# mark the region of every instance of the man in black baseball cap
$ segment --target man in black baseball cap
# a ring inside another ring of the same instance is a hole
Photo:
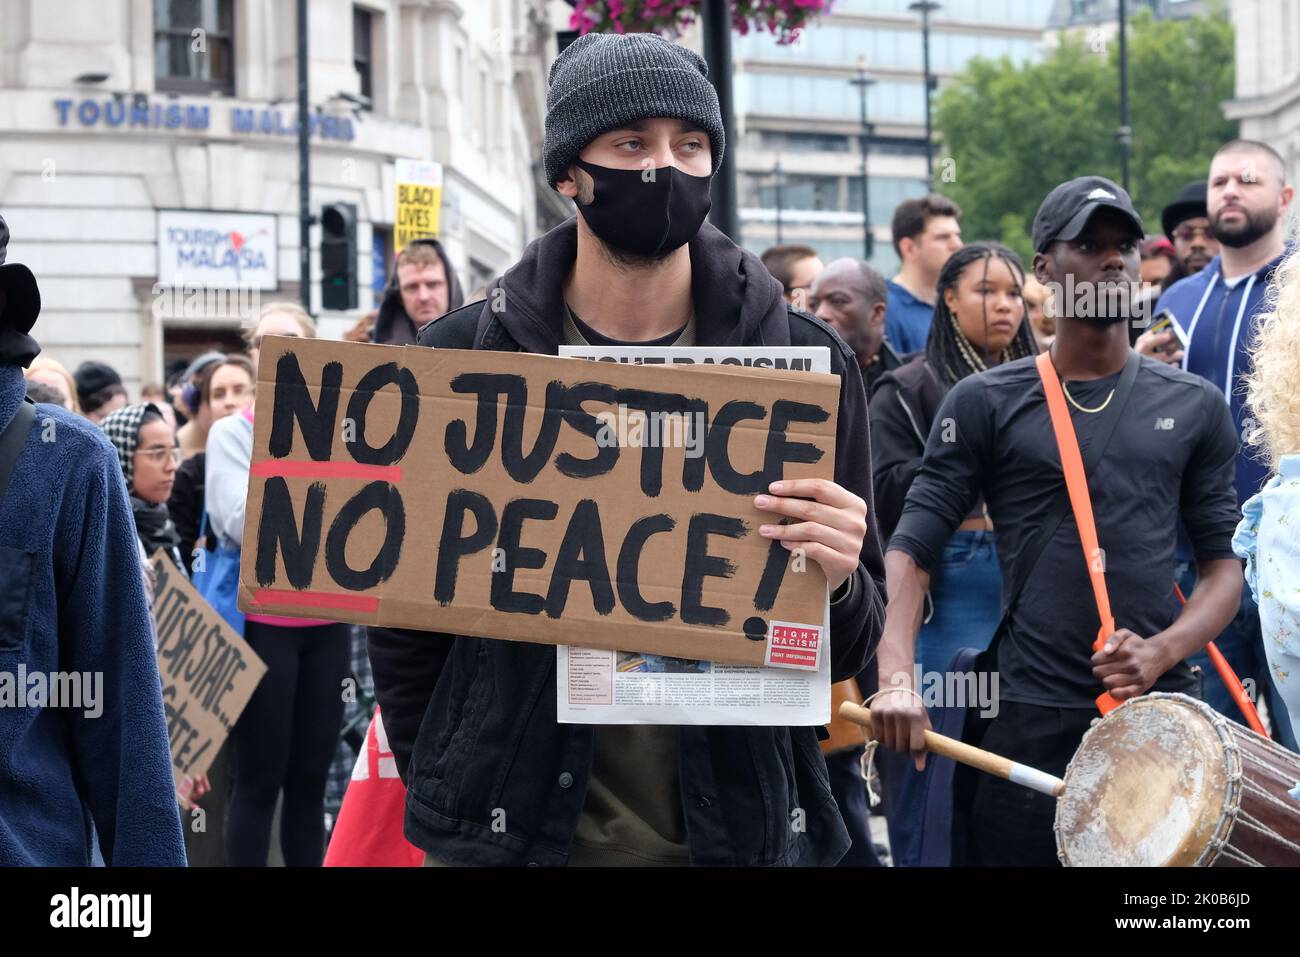
[[[1064,183],[1052,190],[1041,204],[1033,222],[1032,235],[1037,259],[1055,248],[1069,256],[1068,248],[1079,246],[1082,238],[1103,224],[1110,227],[1117,239],[1123,239],[1136,260],[1138,246],[1144,235],[1142,220],[1126,191],[1109,179],[1086,175]],[[1120,262],[1110,261],[1097,275],[1086,278],[1071,268],[1063,273],[1064,286],[1053,287],[1058,314],[1065,308],[1075,318],[1104,323],[1119,322],[1132,316],[1138,288],[1135,277],[1127,277]]]
[[[1044,252],[1052,242],[1075,240],[1082,234],[1095,213],[1104,208],[1116,210],[1130,223],[1138,238],[1143,237],[1143,223],[1127,192],[1110,180],[1099,176],[1084,176],[1069,181],[1054,188],[1042,202],[1033,222],[1032,235],[1036,254]]]
[[[1056,187],[1044,201],[1033,224],[1035,279],[1055,292],[1057,335],[1049,351],[1084,459],[1101,554],[1085,560],[1076,523],[1060,505],[1065,496],[1059,454],[1036,357],[1004,363],[953,386],[935,417],[955,427],[933,432],[886,555],[888,613],[878,657],[881,664],[911,662],[930,574],[951,535],[982,496],[993,522],[1004,581],[1004,616],[987,657],[999,680],[974,686],[995,688],[997,707],[982,736],[982,746],[1032,767],[1060,776],[1095,716],[1102,691],[1124,700],[1153,690],[1190,692],[1195,681],[1184,659],[1219,634],[1238,609],[1243,573],[1230,548],[1237,516],[1233,481],[1237,433],[1222,397],[1188,373],[1137,354],[1129,345],[1124,297],[1112,294],[1137,284],[1142,221],[1124,189],[1102,177],[1082,177]],[[1055,800],[985,774],[967,780],[960,770],[954,793],[971,795],[969,806],[958,807],[953,832],[967,839],[954,849],[953,864],[1056,866],[1054,831]],[[872,704],[874,734],[886,747],[923,754],[927,715],[916,701],[895,693]],[[1176,614],[1170,599],[1179,519],[1196,549],[1203,598]],[[1099,622],[1088,563],[1101,560],[1117,628],[1094,654]]]
[[[1185,184],[1173,201],[1162,210],[1161,223],[1164,233],[1174,245],[1179,273],[1178,278],[1199,272],[1219,253],[1220,243],[1213,233],[1208,214],[1207,199],[1207,184],[1204,179]]]
[[[28,267],[17,263],[5,263],[10,234],[4,219],[0,215],[0,363],[15,363],[26,368],[40,351],[40,345],[28,334],[40,312],[41,302],[36,279]]]

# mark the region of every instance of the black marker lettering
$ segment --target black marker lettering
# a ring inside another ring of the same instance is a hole
[[[418,386],[414,376],[408,369],[400,368],[395,361],[371,368],[359,382],[348,403],[347,415],[355,425],[355,441],[347,445],[353,459],[359,463],[384,466],[391,465],[403,457],[413,437],[419,414]],[[366,418],[373,399],[379,390],[390,384],[397,384],[401,399],[400,412],[394,433],[386,444],[378,448],[371,447],[366,438]]]
[[[527,382],[519,378],[517,387],[508,396],[501,439],[503,464],[507,472],[517,483],[528,484],[533,481],[550,458],[556,444],[561,420],[564,386],[560,381],[548,382],[541,426],[531,451],[525,454],[523,450],[524,424],[528,408]]]
[[[310,586],[321,535],[326,488],[323,483],[313,483],[308,489],[303,509],[302,530],[299,534],[293,503],[284,477],[275,476],[267,479],[264,487],[255,570],[256,579],[261,586],[271,586],[276,580],[276,550],[282,554],[288,583],[295,589],[305,589]]]
[[[782,479],[784,463],[802,463],[811,464],[820,461],[825,451],[808,443],[786,441],[786,430],[791,422],[820,423],[829,419],[829,413],[819,406],[787,400],[778,400],[773,404],[766,447],[763,472],[765,477],[763,488],[755,491],[764,490],[769,482]]]
[[[556,468],[567,477],[581,479],[601,476],[612,470],[619,457],[619,449],[616,443],[601,444],[598,440],[603,424],[595,415],[585,411],[582,404],[586,401],[595,401],[611,406],[615,404],[615,387],[603,383],[588,382],[576,384],[565,390],[560,399],[563,419],[578,432],[593,439],[597,452],[591,459],[580,459],[567,452],[559,454],[555,460]]]
[[[485,496],[469,490],[456,489],[447,496],[435,574],[434,595],[439,604],[445,607],[451,604],[454,597],[460,559],[483,549],[495,538],[497,531],[497,520],[492,504]],[[476,524],[472,535],[463,535],[464,520],[467,512],[473,512]]]
[[[726,625],[730,617],[724,608],[704,606],[702,602],[704,578],[709,577],[729,578],[735,575],[736,565],[728,559],[707,554],[709,534],[718,534],[737,539],[746,536],[748,529],[744,522],[737,518],[706,513],[692,515],[688,528],[684,575],[682,581],[681,619],[683,623],[716,626]]]
[[[477,393],[477,403],[474,445],[468,445],[467,424],[461,419],[449,421],[444,434],[444,447],[451,464],[463,474],[472,474],[480,470],[487,461],[496,444],[499,395],[512,393],[523,380],[516,374],[463,373],[450,382],[451,391],[462,393]]]
[[[339,511],[332,523],[326,542],[325,554],[326,566],[333,581],[344,588],[355,591],[370,589],[389,578],[397,567],[405,531],[405,513],[401,496],[397,488],[388,482],[377,481],[368,484],[355,494]],[[384,516],[385,534],[382,545],[368,567],[360,570],[354,569],[346,562],[346,547],[351,531],[370,510],[377,510]]]
[[[546,555],[541,549],[520,547],[523,522],[528,519],[552,521],[558,513],[558,504],[546,500],[522,498],[510,501],[502,511],[497,545],[503,552],[504,570],[494,572],[491,582],[490,595],[491,606],[500,611],[529,614],[537,614],[544,608],[545,600],[542,595],[515,591],[513,587],[515,572],[519,569],[540,569],[545,565]]]
[[[577,503],[557,553],[552,579],[546,602],[546,614],[553,619],[562,617],[572,582],[577,579],[586,580],[591,588],[593,609],[600,615],[608,615],[614,607],[614,592],[610,582],[598,504],[593,500],[582,500]]]
[[[269,453],[273,458],[285,458],[292,452],[296,420],[310,459],[316,461],[330,461],[343,372],[342,363],[329,361],[322,369],[318,405],[313,404],[296,355],[290,351],[281,356],[277,364]]]
[[[616,576],[619,599],[625,609],[634,617],[642,621],[655,622],[668,620],[676,614],[676,608],[671,602],[665,601],[652,603],[646,602],[639,588],[639,560],[645,544],[650,536],[657,533],[670,532],[676,527],[676,523],[668,514],[660,513],[639,519],[631,525],[625,536],[617,559]]]
[[[764,408],[754,402],[736,400],[725,403],[716,413],[709,427],[705,444],[706,455],[712,477],[723,490],[737,494],[756,494],[766,490],[773,478],[767,478],[764,468],[748,474],[737,473],[729,460],[729,441],[736,423],[745,420],[762,421],[766,415]]]

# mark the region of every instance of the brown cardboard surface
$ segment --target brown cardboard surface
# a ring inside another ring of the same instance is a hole
[[[753,497],[775,478],[833,477],[838,376],[729,367],[653,368],[511,353],[400,347],[268,337],[262,343],[239,603],[244,612],[303,616],[486,637],[648,652],[749,665],[762,664],[769,620],[822,626],[826,585],[819,566],[761,538],[757,528],[778,518],[753,508]],[[642,406],[653,393],[706,415],[708,441],[683,449],[681,428],[665,429],[678,447],[640,448],[648,432],[616,408]],[[495,401],[480,401],[487,377],[502,390]],[[597,444],[613,433],[626,443],[612,449]],[[784,429],[772,429],[774,410],[787,418]]]
[[[267,669],[251,648],[204,599],[161,547],[151,559],[156,578],[153,613],[157,628],[157,655],[172,754],[174,780],[180,793],[185,776],[193,778],[206,772]]]

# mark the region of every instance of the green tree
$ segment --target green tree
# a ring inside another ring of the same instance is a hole
[[[1099,53],[1084,36],[1067,36],[1042,62],[1018,66],[1009,60],[974,60],[938,97],[935,122],[948,156],[936,166],[936,188],[955,200],[963,208],[963,233],[969,238],[998,238],[1026,256],[1032,252],[1029,234],[1034,213],[1048,190],[1074,176],[1098,174],[1120,181],[1119,147],[1115,137],[1118,120],[1118,43]],[[1130,162],[1130,186],[1149,233],[1159,233],[1159,212],[1185,182],[1205,175],[1214,149],[1237,134],[1237,124],[1224,118],[1220,104],[1233,95],[1233,29],[1227,18],[1215,16],[1158,22],[1145,12],[1132,20],[1129,40],[1130,122],[1134,130]]]

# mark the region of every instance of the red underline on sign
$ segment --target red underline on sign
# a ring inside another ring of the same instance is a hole
[[[349,462],[330,462],[266,460],[252,464],[251,474],[258,477],[310,478],[353,478],[387,482],[393,484],[400,482],[402,474],[401,466],[380,466]]]
[[[340,594],[315,591],[300,591],[289,589],[273,589],[266,588],[254,590],[253,601],[254,606],[275,605],[289,605],[311,608],[340,609],[365,612],[375,612],[378,608],[379,600],[377,596],[369,595]]]

